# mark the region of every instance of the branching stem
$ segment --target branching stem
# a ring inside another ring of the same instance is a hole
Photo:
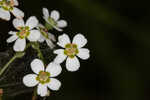
[[[0,71],[0,77],[8,67],[17,57],[15,54],[9,61],[9,62],[5,64],[5,65]]]
[[[18,52],[8,61],[9,62],[4,65],[4,66],[0,71],[0,77],[2,75],[9,66],[16,58],[20,58],[24,56],[25,53],[23,52]]]

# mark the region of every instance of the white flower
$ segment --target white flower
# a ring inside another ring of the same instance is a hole
[[[68,71],[77,71],[79,69],[80,65],[80,63],[77,57],[75,56],[77,56],[82,59],[84,60],[88,59],[90,55],[89,54],[89,50],[85,48],[81,48],[86,45],[87,41],[87,39],[81,34],[77,34],[73,39],[73,40],[72,44],[68,36],[69,35],[64,34],[58,37],[58,42],[57,44],[65,49],[59,49],[54,51],[55,54],[57,54],[56,58],[54,60],[55,63],[62,63],[67,57],[66,63],[66,67]]]
[[[18,6],[19,4],[17,0],[0,0],[0,18],[1,18],[8,21],[10,20],[10,12],[17,18],[23,18],[24,16],[24,12],[14,6]]]
[[[13,48],[16,52],[20,51],[24,51],[24,50],[26,46],[26,37],[29,41],[33,42],[37,41],[40,37],[40,32],[36,29],[33,28],[37,27],[38,23],[38,21],[36,17],[35,16],[31,16],[33,17],[28,18],[27,22],[25,23],[27,24],[25,24],[23,19],[14,19],[13,22],[14,27],[18,30],[18,32],[10,31],[9,34],[12,35],[11,37],[7,39],[7,43],[10,43],[16,40],[16,41]]]
[[[40,29],[41,34],[39,40],[38,41],[42,43],[42,42],[46,41],[47,44],[51,49],[55,47],[56,46],[52,43],[56,41],[55,36],[53,34],[49,33],[47,29],[41,24],[39,24],[37,28],[38,28],[39,31]]]
[[[67,26],[67,22],[64,20],[59,20],[60,16],[59,12],[55,10],[52,11],[50,15],[49,12],[47,8],[43,8],[43,14],[44,16],[43,17],[47,23],[49,23],[51,26],[52,27],[59,31],[62,31],[62,28],[65,28]]]
[[[43,97],[43,96],[47,96],[48,92],[49,92],[48,89],[49,88],[54,91],[60,90],[59,89],[61,85],[61,82],[58,80],[52,77],[55,77],[60,74],[62,70],[61,66],[53,62],[49,64],[46,68],[45,70],[44,65],[42,61],[38,59],[34,59],[36,60],[33,60],[31,64],[31,68],[35,74],[29,74],[23,77],[23,82],[25,85],[25,86],[29,87],[33,87],[37,85],[37,94]]]

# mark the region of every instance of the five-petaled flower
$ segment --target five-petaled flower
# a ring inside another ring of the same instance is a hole
[[[37,27],[38,23],[38,21],[36,17],[35,16],[31,16],[27,21],[26,24],[25,24],[23,19],[14,19],[13,22],[14,27],[19,31],[17,32],[11,31],[8,33],[12,35],[11,37],[7,39],[7,42],[10,43],[16,40],[15,44],[14,44],[13,48],[16,52],[23,51],[24,51],[24,50],[26,46],[26,37],[29,41],[33,42],[37,41],[40,37],[40,32],[36,29],[33,28]]]
[[[79,69],[80,65],[80,63],[77,57],[76,56],[76,55],[82,59],[84,60],[88,59],[90,55],[89,54],[89,50],[85,48],[81,48],[86,45],[87,41],[87,39],[81,34],[77,34],[74,38],[72,42],[72,44],[69,37],[67,36],[69,35],[64,34],[58,37],[58,42],[57,44],[65,49],[59,49],[54,51],[55,54],[57,54],[56,58],[54,60],[55,63],[60,63],[58,64],[62,63],[67,57],[66,63],[66,67],[68,71],[77,71]]]
[[[47,8],[43,8],[43,14],[44,16],[43,17],[48,24],[53,28],[54,28],[58,31],[62,31],[62,28],[65,28],[67,26],[67,22],[64,20],[59,20],[60,16],[59,12],[55,10],[52,11],[50,15],[49,12]]]
[[[38,29],[41,33],[40,37],[38,41],[42,43],[45,41],[46,41],[47,45],[52,49],[56,46],[52,43],[56,41],[55,36],[53,34],[49,33],[47,29],[45,28],[46,27],[41,24],[39,24],[37,28],[38,28]]]
[[[48,89],[49,88],[54,91],[60,90],[59,89],[61,85],[61,82],[58,80],[53,77],[55,77],[61,73],[62,69],[60,65],[53,62],[52,62],[49,64],[48,65],[45,70],[44,66],[45,67],[42,61],[38,59],[36,59],[32,61],[31,64],[31,68],[35,74],[29,74],[25,76],[24,75],[23,82],[27,87],[33,87],[37,85],[38,85],[37,88],[37,94],[43,97],[46,96],[47,96],[48,92],[49,92]]]
[[[62,69],[60,65],[66,58],[66,67],[68,71],[76,71],[78,70],[80,66],[80,61],[79,63],[78,57],[84,60],[88,59],[90,57],[90,53],[89,49],[83,48],[87,43],[87,39],[81,34],[78,34],[74,37],[72,42],[71,43],[69,36],[66,34],[64,34],[60,36],[59,35],[57,44],[63,48],[64,49],[59,49],[54,51],[55,55],[56,53],[57,55],[53,62],[49,63],[46,67],[43,62],[39,59],[34,59],[31,63],[31,67],[32,71],[36,74],[29,74],[23,77],[23,81],[24,85],[28,87],[32,87],[37,86],[37,94],[41,96],[41,97],[48,96],[50,92],[48,88],[54,91],[58,91],[61,86],[61,82],[55,78],[53,78],[57,76],[61,73]],[[60,15],[58,11],[54,10],[49,14],[49,12],[47,8],[43,8],[43,17],[46,22],[44,26],[38,22],[37,18],[34,16],[32,16],[28,18],[26,24],[22,18],[24,17],[24,12],[17,8],[15,7],[19,5],[19,4],[17,0],[0,0],[0,18],[9,21],[11,17],[10,13],[11,13],[16,17],[13,21],[13,23],[14,27],[19,31],[11,31],[8,33],[12,36],[7,39],[7,43],[11,43],[11,42],[15,41],[15,43],[13,47],[14,51],[19,52],[21,52],[25,50],[26,46],[26,39],[27,39],[31,42],[35,42],[37,41],[42,42],[46,41],[47,45],[52,49],[55,45],[52,43],[56,41],[54,35],[48,32],[50,30],[55,29],[58,31],[63,31],[62,27],[63,28],[67,27],[67,22],[64,20],[60,20]],[[0,94],[4,93],[3,92],[1,88],[0,90]]]
[[[10,20],[10,11],[15,17],[19,18],[23,18],[24,16],[24,12],[14,6],[18,6],[19,4],[17,0],[0,0],[0,18],[1,18],[8,21]]]

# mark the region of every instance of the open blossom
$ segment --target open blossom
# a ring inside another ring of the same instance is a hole
[[[24,12],[14,6],[18,6],[19,4],[17,0],[0,0],[0,18],[1,18],[8,21],[10,20],[10,11],[15,17],[19,18],[23,18],[24,16]]]
[[[55,47],[56,46],[52,43],[56,41],[55,36],[53,34],[49,33],[47,29],[41,24],[39,24],[37,28],[38,28],[41,33],[40,37],[38,41],[42,43],[42,42],[46,41],[47,44],[51,49]]]
[[[36,17],[35,16],[31,16],[33,17],[28,18],[27,23],[26,21],[26,25],[23,19],[14,19],[13,22],[14,27],[18,30],[18,32],[10,31],[9,34],[12,35],[11,37],[7,39],[7,42],[10,43],[14,41],[15,41],[15,43],[13,47],[13,48],[16,52],[23,51],[24,51],[24,50],[26,46],[26,37],[29,41],[33,42],[37,41],[40,37],[40,33],[37,29],[33,29],[37,27],[38,23],[38,21]]]
[[[44,16],[43,17],[48,24],[53,28],[54,28],[59,31],[62,31],[62,28],[65,28],[67,26],[67,22],[64,20],[59,20],[60,16],[59,12],[55,10],[52,11],[50,15],[49,12],[47,8],[43,8],[43,14]]]
[[[61,86],[61,82],[55,78],[53,78],[60,74],[62,70],[61,66],[53,62],[50,63],[46,68],[45,70],[44,65],[42,61],[38,59],[34,59],[36,60],[33,60],[31,64],[31,67],[32,71],[36,74],[29,74],[23,77],[23,82],[25,86],[29,87],[33,87],[37,85],[37,94],[43,97],[48,95],[48,88],[50,88],[50,89],[55,91],[59,90],[60,86]]]
[[[58,37],[58,43],[56,43],[64,49],[59,49],[54,51],[55,54],[57,54],[56,59],[55,57],[54,62],[58,63],[62,63],[65,59],[67,59],[66,62],[66,67],[68,71],[77,71],[79,69],[80,65],[80,63],[77,57],[75,56],[77,56],[82,59],[84,60],[88,59],[90,55],[89,54],[89,50],[85,48],[81,48],[86,45],[87,41],[87,39],[81,34],[77,34],[73,39],[72,44],[70,40],[70,39],[67,34],[64,34]]]

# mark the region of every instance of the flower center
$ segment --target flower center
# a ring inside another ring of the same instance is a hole
[[[50,73],[48,72],[40,71],[38,77],[37,75],[36,80],[40,82],[42,84],[49,83],[50,82],[50,78],[48,77],[50,77]]]
[[[0,6],[5,10],[9,11],[13,10],[14,5],[14,1],[12,0],[3,0],[1,1],[0,2]]]
[[[70,58],[74,58],[76,54],[80,53],[79,52],[76,44],[67,44],[65,47],[64,54],[70,57]]]
[[[18,33],[17,31],[17,35],[19,36],[19,38],[23,39],[29,35],[30,34],[29,29],[29,27],[27,26],[25,27],[18,27],[19,31]]]

